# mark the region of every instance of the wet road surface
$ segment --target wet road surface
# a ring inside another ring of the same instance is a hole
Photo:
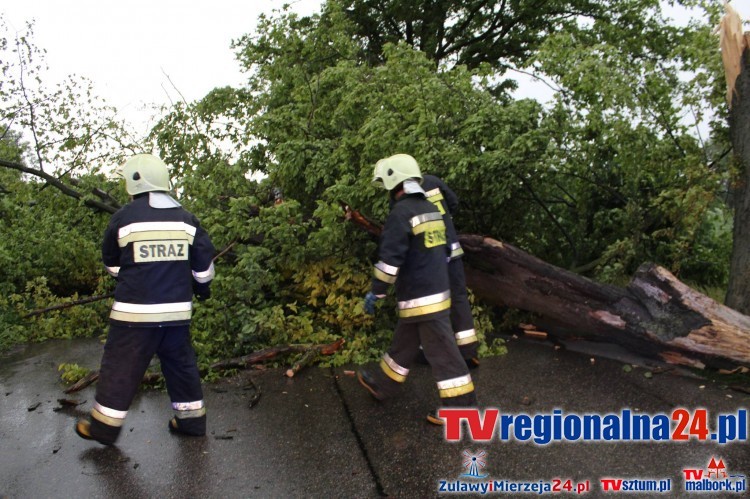
[[[615,496],[602,492],[602,478],[670,480],[671,491],[658,497],[684,497],[683,469],[705,469],[712,457],[721,457],[729,473],[750,476],[750,448],[746,441],[723,444],[693,440],[685,442],[554,442],[544,445],[495,437],[489,442],[471,442],[465,428],[462,442],[446,442],[443,429],[426,423],[424,416],[439,403],[428,366],[414,366],[399,398],[381,404],[374,401],[346,371],[353,366],[330,369],[307,368],[291,380],[283,376],[283,369],[249,370],[204,387],[208,411],[208,435],[203,438],[180,437],[166,431],[171,410],[166,392],[152,389],[141,390],[129,412],[120,440],[111,449],[75,436],[74,421],[92,406],[95,386],[65,396],[57,367],[62,362],[97,368],[102,346],[97,340],[74,340],[32,345],[0,358],[0,498],[141,497],[434,497],[439,495],[440,482],[520,482],[554,484],[556,479],[591,484],[587,497]],[[544,343],[509,341],[507,355],[483,360],[481,368],[472,372],[481,406],[500,409],[501,414],[550,414],[557,408],[568,414],[619,414],[624,409],[650,414],[671,414],[677,407],[708,409],[710,425],[718,413],[733,414],[750,407],[750,396],[714,382],[668,372],[647,377],[648,367],[624,368],[621,361],[554,348]],[[460,477],[466,471],[464,450],[474,457],[483,452],[482,480]],[[263,391],[259,402],[250,409],[250,380]],[[60,398],[86,401],[76,408],[61,408]],[[654,497],[653,493],[628,493],[626,497]],[[506,497],[532,496],[537,494],[497,494]]]

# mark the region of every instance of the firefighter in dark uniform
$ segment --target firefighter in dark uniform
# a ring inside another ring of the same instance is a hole
[[[105,234],[102,248],[103,262],[108,272],[117,279],[115,298],[110,315],[110,327],[103,354],[94,405],[89,417],[78,421],[75,428],[78,435],[108,445],[114,444],[119,435],[129,408],[154,353],[159,357],[174,415],[167,425],[171,432],[195,436],[206,435],[206,412],[198,367],[189,334],[193,294],[200,300],[208,298],[210,283],[214,276],[213,256],[215,249],[196,217],[181,207],[179,203],[166,193],[171,188],[166,163],[152,154],[137,154],[124,163],[119,171],[126,181],[126,190],[134,199],[113,215]]]
[[[421,185],[425,192],[426,198],[435,205],[443,216],[446,227],[447,239],[450,249],[450,259],[448,266],[451,294],[451,304],[450,317],[456,342],[463,357],[469,368],[479,367],[478,351],[478,339],[476,335],[470,304],[467,291],[462,257],[463,251],[457,237],[457,232],[453,223],[452,217],[458,207],[458,197],[441,179],[433,175],[425,174]]]
[[[374,314],[376,301],[385,296],[389,284],[395,284],[399,318],[390,347],[381,360],[379,369],[370,372],[363,370],[358,373],[359,382],[377,399],[383,400],[394,395],[405,380],[412,364],[419,354],[420,343],[431,366],[443,406],[475,406],[477,401],[468,367],[462,358],[452,332],[449,316],[451,304],[450,286],[447,268],[448,251],[445,223],[435,205],[426,200],[424,191],[419,183],[423,179],[418,165],[412,156],[398,154],[379,161],[375,166],[374,181],[388,190],[394,203],[381,233],[378,262],[375,266],[371,290],[365,297],[365,311]],[[437,424],[445,424],[435,413],[428,414],[428,421]]]

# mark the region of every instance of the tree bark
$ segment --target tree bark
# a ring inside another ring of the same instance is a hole
[[[699,367],[706,365],[723,368],[739,365],[750,365],[750,318],[711,299],[680,282],[668,270],[653,264],[642,265],[628,286],[624,288],[598,283],[547,263],[512,246],[493,239],[475,235],[460,235],[460,241],[465,252],[467,284],[477,296],[489,303],[516,308],[539,314],[544,322],[545,330],[552,335],[580,337],[615,343],[643,354],[657,356],[668,362]]]
[[[750,48],[750,36],[745,34],[745,47],[743,51],[741,69],[735,83],[729,115],[730,137],[739,174],[733,189],[734,205],[733,249],[730,265],[730,274],[725,304],[745,314],[750,314]]]

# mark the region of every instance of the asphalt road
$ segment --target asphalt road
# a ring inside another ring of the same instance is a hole
[[[526,497],[541,495],[603,497],[719,497],[717,492],[695,494],[686,490],[685,468],[704,475],[690,486],[718,487],[724,472],[735,487],[750,473],[747,419],[740,418],[750,405],[750,396],[718,382],[692,377],[673,371],[662,373],[638,360],[635,366],[595,355],[554,348],[549,344],[510,340],[507,355],[483,360],[481,368],[472,372],[482,408],[498,409],[500,416],[490,441],[472,441],[469,427],[463,424],[461,441],[447,441],[444,428],[429,425],[423,417],[439,403],[429,366],[415,366],[399,398],[381,404],[373,400],[343,368],[328,369],[308,368],[289,380],[278,369],[253,370],[205,386],[209,434],[202,438],[179,437],[166,431],[171,409],[165,391],[143,389],[134,402],[117,446],[109,448],[76,437],[72,425],[93,403],[94,387],[66,396],[56,366],[65,361],[96,369],[102,351],[99,342],[75,340],[32,345],[0,359],[0,498],[159,497],[433,497],[444,495],[440,490],[487,486],[487,495]],[[610,433],[624,421],[623,410],[650,417],[655,426],[680,408],[688,410],[669,421],[668,437],[674,434],[680,421],[688,423],[682,433],[699,433],[702,410],[707,414],[708,440],[668,441],[633,441],[620,437],[605,441],[552,441],[543,445],[524,439],[532,433],[540,439],[558,416],[558,433],[571,435],[586,417],[616,415],[606,421]],[[725,429],[743,440],[720,444],[710,441],[719,414]],[[251,381],[263,391],[259,402],[250,409]],[[58,398],[76,398],[82,405],[72,408],[61,407]],[[664,493],[641,489],[669,485]],[[725,467],[709,468],[712,457]],[[620,483],[621,493],[604,491]],[[508,438],[502,437],[502,423],[510,430]],[[744,496],[733,492],[725,497]]]

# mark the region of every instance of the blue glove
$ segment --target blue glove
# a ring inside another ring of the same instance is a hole
[[[366,294],[364,308],[365,312],[371,315],[375,315],[375,303],[379,298],[374,294],[371,291]]]

